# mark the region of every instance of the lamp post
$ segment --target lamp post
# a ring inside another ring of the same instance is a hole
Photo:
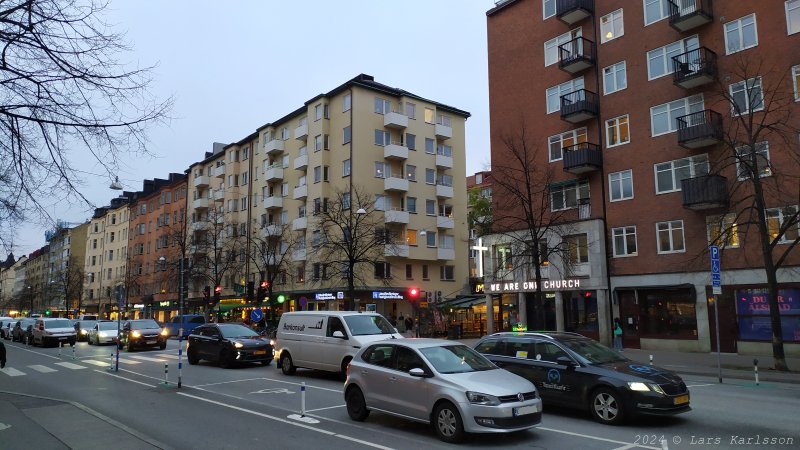
[[[118,372],[119,368],[120,335],[121,315],[123,304],[123,296],[124,286],[118,284],[117,289],[117,300],[118,304],[117,317],[117,340],[115,360],[115,372]],[[119,181],[118,175],[113,182],[109,185],[109,189],[114,190],[122,190],[123,186]],[[102,290],[102,263],[104,259],[101,256],[101,274],[100,281]],[[98,301],[98,315],[100,309]],[[128,270],[127,266],[125,270]]]

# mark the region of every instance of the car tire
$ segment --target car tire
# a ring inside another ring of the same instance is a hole
[[[134,351],[134,347],[132,342],[130,341],[129,340],[126,344],[125,348],[127,352],[132,352]]]
[[[268,360],[261,361],[261,363],[263,366],[267,366],[271,365],[272,359]]]
[[[93,343],[91,338],[90,336],[87,340],[87,345],[91,345],[89,346],[93,345]]]
[[[76,341],[71,341],[69,342],[70,346],[71,347],[75,347],[76,343]]]
[[[347,411],[350,418],[355,421],[362,422],[369,416],[370,411],[367,407],[362,391],[357,386],[350,386],[347,391],[345,396]]]
[[[443,441],[449,443],[457,443],[463,440],[464,432],[462,419],[458,410],[452,403],[445,401],[438,404],[434,410],[432,424],[433,422],[434,431],[438,438]]]
[[[292,375],[296,372],[296,368],[293,364],[291,356],[288,352],[283,352],[280,359],[282,372],[285,375]]]
[[[165,350],[167,345],[167,344],[168,343],[164,342],[159,345],[160,350]]]
[[[194,365],[198,364],[200,360],[197,356],[195,352],[195,351],[190,348],[190,349],[187,350],[187,360],[190,365]]]
[[[590,413],[595,420],[603,424],[614,425],[621,423],[624,416],[624,410],[619,393],[612,389],[606,387],[602,387],[593,391],[590,396],[589,407]]]

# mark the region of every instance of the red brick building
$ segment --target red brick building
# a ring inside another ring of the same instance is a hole
[[[758,175],[765,187],[768,226],[772,235],[796,218],[798,202],[798,130],[800,126],[800,0],[765,2],[737,2],[702,0],[593,1],[589,0],[506,0],[487,12],[492,158],[493,169],[510,157],[503,137],[524,126],[527,138],[539,149],[537,165],[553,168],[549,202],[586,238],[580,240],[588,270],[569,279],[580,280],[580,289],[553,289],[551,304],[541,305],[556,317],[536,327],[573,330],[608,341],[612,317],[622,319],[626,346],[708,352],[716,344],[708,246],[713,243],[723,246],[721,262],[720,331],[723,352],[770,353],[769,316],[757,307],[768,294],[757,232],[747,207],[754,191],[742,158],[748,152],[735,144],[755,142]],[[782,322],[787,354],[800,354],[800,250],[795,249],[799,229],[794,221],[775,247],[775,259],[787,254],[777,278],[781,284]],[[497,296],[526,295],[512,288],[493,292]],[[755,120],[756,136],[745,131],[750,116]],[[494,184],[494,204],[505,194]],[[764,118],[777,126],[757,127]],[[520,281],[511,275],[502,281]]]

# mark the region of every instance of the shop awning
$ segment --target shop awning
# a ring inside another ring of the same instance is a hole
[[[457,308],[471,308],[474,304],[485,303],[485,296],[481,295],[464,295],[462,296],[458,296],[454,299],[450,299],[444,302],[436,304],[435,306],[440,309]]]

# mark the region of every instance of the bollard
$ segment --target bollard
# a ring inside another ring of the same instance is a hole
[[[758,364],[758,359],[755,359],[753,360],[754,368],[755,383],[758,387],[759,383]]]
[[[653,354],[649,355],[649,363],[652,367],[653,363],[653,355],[651,355]]]
[[[110,364],[109,371],[113,371],[114,369],[114,353],[111,353],[110,356]]]
[[[59,342],[59,348],[58,357],[60,358],[62,356],[63,342]]]
[[[76,358],[76,344],[72,344],[71,349],[72,347],[72,359],[75,360]]]
[[[168,363],[165,363],[164,366],[165,379],[164,384],[166,385],[170,384],[168,382]]]
[[[306,386],[305,382],[301,382],[301,417],[305,417],[305,396]]]

